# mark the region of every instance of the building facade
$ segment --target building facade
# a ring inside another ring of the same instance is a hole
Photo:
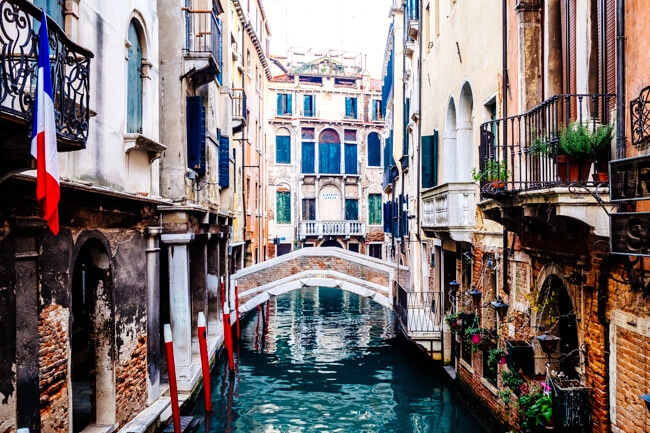
[[[380,88],[379,82],[364,74],[361,54],[331,50],[295,49],[289,51],[285,59],[272,59],[278,72],[269,83],[267,111],[269,115],[267,135],[268,172],[267,201],[271,215],[269,219],[269,255],[273,257],[303,247],[335,246],[383,259],[382,192],[381,184],[382,168],[381,141],[383,125]]]

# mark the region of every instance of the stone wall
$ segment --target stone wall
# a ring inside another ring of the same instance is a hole
[[[68,384],[69,364],[68,339],[69,310],[58,305],[51,304],[44,307],[40,315],[39,322],[40,347],[39,354],[39,380],[41,412],[41,431],[69,431],[69,388]]]

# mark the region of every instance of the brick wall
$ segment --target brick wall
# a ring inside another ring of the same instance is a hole
[[[44,307],[39,318],[40,347],[39,354],[39,378],[41,413],[41,421],[42,431],[68,431],[69,407],[68,366],[69,359],[68,340],[69,310],[58,305],[52,304]]]
[[[141,335],[137,340],[137,344],[129,358],[119,363],[116,370],[116,395],[117,421],[121,427],[146,407],[147,399],[147,385],[146,381],[147,363],[147,352],[146,335]]]

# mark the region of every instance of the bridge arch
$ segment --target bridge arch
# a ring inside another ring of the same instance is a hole
[[[335,287],[369,298],[389,309],[393,309],[393,305],[391,284],[395,277],[396,267],[378,259],[340,248],[332,247],[300,249],[273,259],[242,269],[231,276],[231,288],[236,284],[238,289],[239,307],[240,314],[245,314],[271,298],[288,292],[310,286]]]

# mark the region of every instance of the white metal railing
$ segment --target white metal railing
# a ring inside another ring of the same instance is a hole
[[[365,236],[366,232],[366,223],[363,221],[320,221],[312,220],[310,221],[300,221],[299,226],[299,235],[304,237],[323,236]]]

